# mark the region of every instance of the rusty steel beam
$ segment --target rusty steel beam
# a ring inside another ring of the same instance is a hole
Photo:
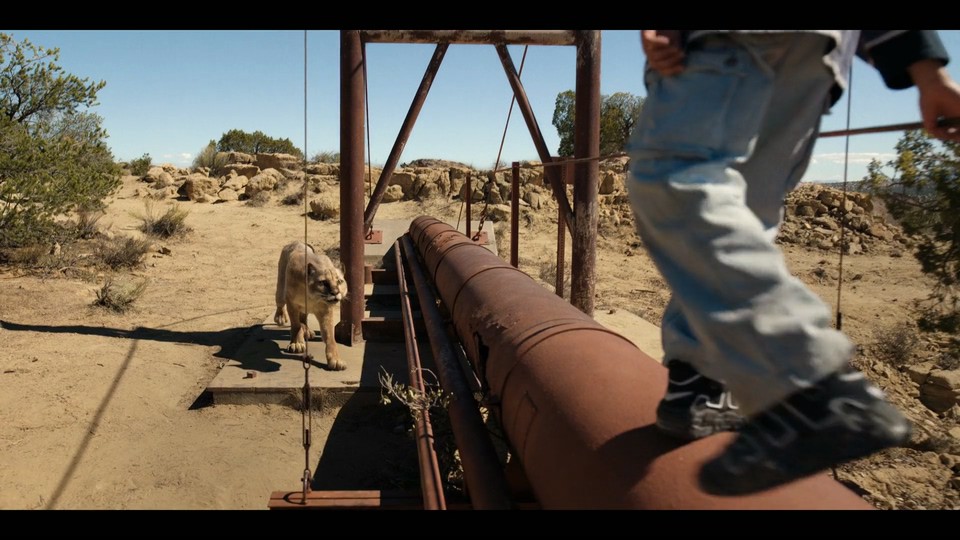
[[[596,238],[598,219],[598,196],[599,162],[591,160],[575,164],[574,194],[574,212],[576,219],[571,230],[572,242],[571,284],[570,303],[588,315],[593,316],[595,301],[596,269]],[[599,30],[578,30],[576,70],[574,149],[574,159],[600,155],[600,85],[601,39]]]
[[[409,234],[401,236],[404,254],[408,263],[436,365],[441,387],[451,397],[447,408],[454,437],[461,459],[466,487],[473,508],[478,510],[493,509],[509,509],[513,506],[503,469],[479,411],[462,368],[452,340],[447,335],[444,319]]]
[[[472,208],[472,195],[473,191],[472,182],[472,176],[469,171],[466,176],[465,184],[466,188],[466,193],[465,210],[466,214],[465,233],[468,238],[472,237],[471,232]]]
[[[403,150],[441,64],[448,46],[445,42],[437,45],[437,46],[425,72],[389,155],[364,213],[364,231],[370,230],[378,207],[388,186]]]
[[[349,294],[341,303],[341,321],[337,326],[338,340],[350,346],[363,340],[361,325],[364,309],[363,268],[364,262],[363,197],[364,149],[363,145],[364,123],[364,86],[362,48],[359,33],[355,30],[341,30],[340,35],[340,133],[341,155],[340,181],[341,215],[340,240],[341,257]]]
[[[575,31],[563,30],[362,30],[361,34],[363,41],[371,43],[413,43],[484,44],[554,45],[576,45],[576,36]]]
[[[510,234],[510,262],[513,267],[518,268],[519,249],[518,245],[519,217],[519,204],[520,192],[519,188],[520,180],[520,175],[519,171],[520,167],[519,162],[513,161],[512,166],[511,199]]]
[[[446,506],[442,480],[435,448],[435,439],[429,415],[429,410],[423,409],[415,412],[415,420],[414,424],[420,474],[420,480],[424,509],[429,510],[444,510]],[[406,282],[399,239],[393,244],[400,295],[405,348],[408,370],[409,386],[421,395],[425,395],[426,391],[422,376],[422,371],[410,299],[411,295]]]
[[[549,163],[553,161],[526,94],[506,45],[496,45],[496,49],[521,111],[539,156],[543,163]],[[574,214],[566,194],[566,190],[560,179],[560,174],[556,167],[544,167],[544,174],[551,186],[567,224],[573,235]]]
[[[655,410],[666,386],[667,370],[625,338],[609,330],[579,310],[543,289],[531,278],[435,218],[419,217],[411,223],[410,234],[452,317],[463,348],[489,390],[488,398],[516,457],[521,465],[542,508],[719,509],[871,509],[868,503],[823,473],[760,493],[745,496],[715,497],[697,487],[698,469],[732,439],[730,434],[721,434],[684,444],[658,432]]]

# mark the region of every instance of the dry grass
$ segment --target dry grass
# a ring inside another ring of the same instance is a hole
[[[83,239],[89,239],[94,238],[100,234],[99,221],[106,215],[101,211],[79,211],[74,223],[77,237]]]
[[[186,219],[189,215],[189,211],[182,209],[179,205],[173,204],[164,212],[155,211],[152,201],[148,200],[145,203],[145,214],[136,217],[141,220],[140,230],[146,234],[160,238],[165,239],[177,236],[181,236],[192,230],[186,224]]]
[[[114,270],[137,267],[141,263],[144,257],[151,247],[151,241],[130,237],[115,237],[115,238],[101,241],[95,251],[95,256],[101,263]]]
[[[874,332],[874,352],[879,359],[897,367],[913,363],[920,341],[917,329],[911,324],[904,322],[895,324],[887,328],[879,329]]]
[[[101,288],[96,293],[96,299],[93,303],[94,306],[101,307],[111,310],[118,313],[123,313],[130,309],[133,303],[142,296],[146,289],[148,284],[148,280],[143,280],[135,284],[129,285],[119,285],[114,282],[112,277],[108,277]]]

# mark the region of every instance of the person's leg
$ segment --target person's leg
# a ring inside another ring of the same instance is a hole
[[[905,421],[860,374],[844,370],[853,348],[846,338],[830,327],[830,310],[808,289],[788,273],[782,255],[773,242],[781,215],[783,194],[802,176],[831,80],[821,59],[826,43],[815,37],[758,36],[743,43],[713,39],[701,49],[689,52],[686,72],[670,79],[648,74],[649,98],[633,139],[630,192],[641,236],[672,289],[680,314],[664,330],[666,355],[688,361],[709,377],[726,382],[752,420],[719,458],[705,466],[700,480],[714,493],[741,493],[775,485],[903,440],[909,432]],[[670,331],[680,339],[667,340]]]
[[[705,437],[718,432],[738,429],[745,421],[735,400],[722,384],[701,374],[690,364],[679,359],[671,352],[664,356],[664,364],[668,370],[667,388],[656,412],[657,426],[660,430],[677,438],[689,440]],[[671,299],[664,311],[661,327],[664,351],[674,351],[683,347],[689,349],[696,345],[696,340],[675,300]]]
[[[853,349],[845,336],[830,328],[830,312],[816,296],[788,273],[781,251],[771,242],[771,223],[762,221],[747,204],[748,183],[735,167],[751,159],[776,89],[776,71],[759,57],[767,57],[730,39],[707,38],[702,48],[688,51],[686,71],[670,78],[648,72],[648,97],[632,140],[629,193],[638,221],[638,231],[673,292],[673,299],[682,315],[674,324],[664,320],[665,356],[690,363],[705,375],[728,385],[746,414],[754,414],[844,365]],[[821,82],[815,118],[807,121],[809,130],[821,113],[831,75],[821,63],[804,75]],[[775,53],[791,41],[782,39],[771,46]],[[796,93],[810,96],[809,90],[799,88]],[[775,181],[787,184],[782,172]]]

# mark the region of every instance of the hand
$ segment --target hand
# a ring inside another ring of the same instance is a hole
[[[937,121],[938,117],[960,118],[960,85],[951,79],[939,61],[933,60],[921,60],[911,65],[908,69],[910,74],[920,93],[919,106],[925,130],[932,135],[943,140],[960,141],[960,127],[937,127]]]
[[[641,30],[641,41],[649,66],[664,76],[676,75],[684,70],[684,53],[680,45],[680,33],[676,30]]]

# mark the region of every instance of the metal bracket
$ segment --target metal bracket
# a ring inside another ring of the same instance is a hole
[[[481,231],[472,235],[471,239],[475,244],[482,245],[488,245],[489,241],[488,236],[486,231]]]
[[[364,241],[365,244],[382,244],[383,230],[373,229],[365,236]]]

